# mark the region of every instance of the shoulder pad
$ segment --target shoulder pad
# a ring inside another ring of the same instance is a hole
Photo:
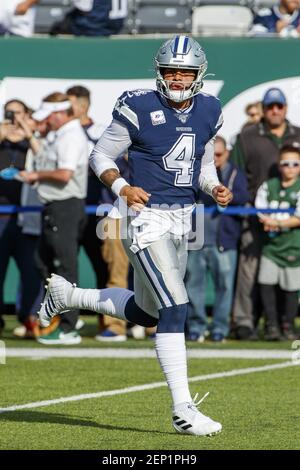
[[[153,92],[153,90],[149,89],[137,89],[135,90],[130,90],[126,92],[128,97],[130,98],[134,96],[139,97],[139,96],[143,96],[149,93]]]
[[[126,91],[118,98],[113,111],[113,116],[119,119],[123,122],[125,118],[125,123],[128,121],[138,129],[139,129],[139,124],[138,117],[136,113],[135,105],[135,101],[133,100],[134,96],[131,92]]]
[[[213,100],[217,100],[215,101],[220,102],[220,99],[214,95],[207,93],[201,91],[199,94],[200,95],[205,96],[203,97],[211,98]]]

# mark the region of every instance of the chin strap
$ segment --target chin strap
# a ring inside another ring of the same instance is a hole
[[[210,76],[215,77],[215,74],[213,73],[209,73],[205,74],[202,78],[203,81],[206,77]]]

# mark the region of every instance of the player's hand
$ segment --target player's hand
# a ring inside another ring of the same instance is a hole
[[[137,211],[141,211],[144,207],[145,205],[148,201],[151,195],[139,187],[129,186],[129,185],[123,187],[120,192],[120,196],[124,199],[126,200],[127,206]]]
[[[213,197],[217,204],[221,206],[227,206],[231,201],[233,197],[232,193],[229,189],[222,185],[215,186],[212,192]]]

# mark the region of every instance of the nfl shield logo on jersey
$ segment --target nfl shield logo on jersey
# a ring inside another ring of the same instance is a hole
[[[154,126],[166,123],[166,121],[164,113],[162,110],[158,110],[150,113],[152,123]]]
[[[175,116],[184,124],[185,124],[191,115],[192,114],[180,113],[175,113]]]

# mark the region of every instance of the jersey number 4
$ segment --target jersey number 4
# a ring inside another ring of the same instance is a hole
[[[161,158],[163,158],[164,166],[167,171],[171,171],[175,172],[175,180],[174,182],[175,186],[191,186],[193,178],[193,170],[195,158],[195,134],[182,134],[178,139],[170,151]]]

